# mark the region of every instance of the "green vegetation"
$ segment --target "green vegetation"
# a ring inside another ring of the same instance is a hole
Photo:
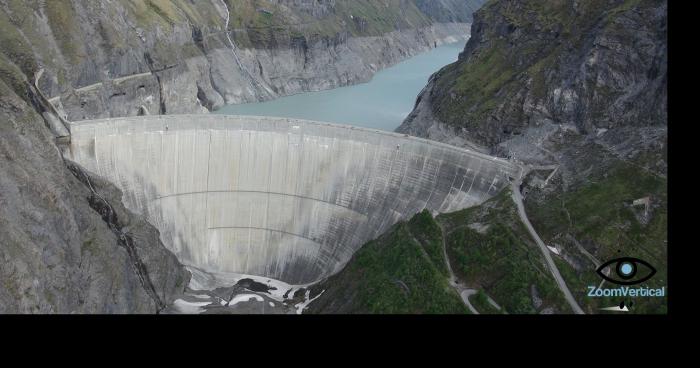
[[[70,54],[78,55],[78,47],[68,40],[75,29],[73,24],[62,25],[59,19],[71,19],[72,9],[67,2],[51,2],[51,7],[42,7],[39,1],[8,0],[4,2],[4,12],[0,13],[0,53],[4,54],[7,59],[20,68],[25,75],[31,78],[38,68],[39,59],[44,67],[53,68],[62,62],[62,56],[57,53],[56,49],[52,44],[52,39],[46,37],[41,26],[37,25],[38,19],[37,14],[44,13],[48,17],[55,17],[49,20],[49,27],[57,29],[56,43],[62,48],[65,44],[68,48],[64,52],[68,55],[67,59],[71,61]],[[57,73],[59,83],[66,83],[64,71],[60,69]],[[18,91],[18,95],[25,95],[26,91]],[[2,67],[7,71],[7,66]]]
[[[409,222],[409,229],[414,237],[421,245],[433,264],[443,276],[449,278],[449,272],[444,257],[442,237],[442,231],[431,215],[429,211],[425,210],[414,216]]]
[[[18,79],[14,70],[16,65],[29,79],[36,72],[40,64],[51,73],[47,78],[56,77],[59,85],[74,83],[77,76],[71,75],[88,56],[86,47],[91,42],[97,42],[107,54],[122,55],[128,51],[130,43],[139,42],[136,33],[169,35],[176,27],[187,29],[194,28],[218,37],[206,37],[209,47],[225,47],[215,31],[224,26],[225,18],[221,12],[223,8],[218,1],[202,3],[185,0],[126,0],[115,2],[94,2],[18,0],[4,0],[0,17],[0,72],[5,81],[17,91]],[[416,28],[429,25],[433,22],[412,3],[399,0],[376,1],[364,0],[338,0],[333,9],[326,14],[315,16],[296,7],[287,7],[273,0],[224,0],[228,5],[231,19],[228,27],[240,47],[273,47],[280,44],[287,46],[291,42],[351,36],[374,36],[398,29]],[[158,65],[167,65],[167,61],[202,54],[193,42],[180,47],[173,47],[166,42],[157,44],[149,53]],[[80,18],[86,15],[101,14],[95,20],[98,24],[85,24]],[[44,15],[51,32],[48,38],[42,24]],[[128,29],[119,29],[122,19],[128,19]],[[93,28],[98,37],[84,38]]]
[[[70,1],[47,1],[45,7],[45,9],[52,32],[65,58],[72,63],[81,63],[86,55],[83,46],[84,42],[79,41],[82,35],[79,29],[77,20],[74,16],[74,10]]]
[[[91,239],[84,240],[82,243],[80,251],[81,251],[81,256],[86,252],[92,253],[96,252],[97,249],[94,238],[89,238]]]
[[[155,14],[163,21],[169,24],[174,24],[179,17],[171,1],[155,0],[146,0],[145,3],[146,6],[149,11]],[[147,15],[150,12],[146,12]]]
[[[477,294],[470,296],[469,300],[473,307],[481,314],[499,314],[504,313],[497,309],[488,301],[488,297],[486,293],[485,293],[483,289],[479,289]]]
[[[25,74],[32,75],[37,69],[37,65],[31,47],[10,18],[4,12],[0,14],[0,53],[5,56],[7,60],[0,62],[4,74],[9,73],[10,66],[6,64],[11,60],[13,64],[17,65]]]
[[[27,92],[26,88],[27,82],[22,71],[2,54],[0,54],[0,81],[4,91],[5,88],[20,96],[26,97]]]
[[[627,0],[621,1],[589,0],[577,2],[554,0],[526,2],[491,1],[480,10],[473,41],[460,61],[444,68],[437,75],[431,97],[433,111],[441,121],[458,128],[466,128],[473,140],[486,145],[493,145],[503,139],[511,122],[527,122],[533,115],[523,107],[542,104],[547,107],[554,95],[553,84],[559,87],[571,72],[563,68],[576,68],[586,61],[593,41],[592,35],[602,35],[623,45],[638,44],[637,29],[621,19],[634,11],[636,19],[648,7],[659,8],[659,0]],[[635,257],[649,261],[658,271],[657,275],[642,286],[659,288],[667,284],[667,212],[666,177],[650,172],[647,168],[662,167],[667,155],[655,148],[640,153],[637,157],[620,159],[608,154],[606,150],[591,142],[578,142],[568,135],[564,144],[549,150],[563,154],[568,173],[566,186],[543,192],[533,189],[534,199],[526,202],[529,218],[545,242],[563,248],[565,257],[554,257],[559,269],[582,307],[589,313],[598,313],[598,307],[618,304],[620,300],[586,298],[589,285],[600,285],[601,279],[595,272],[597,264],[623,256]],[[499,256],[493,249],[514,248],[521,242],[529,243],[529,237],[514,226],[516,222],[506,218],[494,221],[477,221],[492,224],[485,233],[467,229],[448,230],[448,250],[453,261],[475,262],[465,270],[453,265],[454,270],[477,282],[479,276],[496,272],[474,267]],[[609,120],[610,105],[629,92],[613,83],[600,83],[594,77],[584,81],[585,95],[577,95],[587,102],[585,112],[587,120]],[[637,298],[634,311],[640,313],[665,313],[667,300],[658,298]],[[633,116],[629,125],[638,126],[665,122],[665,116]],[[652,199],[649,215],[645,218],[643,206],[632,206],[633,201],[645,197]],[[481,245],[483,249],[475,250],[462,245],[450,245],[452,238]],[[456,228],[477,220],[461,216],[449,225]],[[529,254],[516,252],[499,255],[518,260]],[[464,213],[484,215],[485,209],[471,209]],[[485,287],[487,293],[501,303],[497,294]],[[449,219],[453,214],[438,219]],[[551,119],[558,120],[555,112]],[[605,282],[606,287],[616,286]]]
[[[543,206],[538,206],[532,209],[532,215],[540,232],[549,235],[567,231],[575,235],[584,235],[597,243],[611,248],[618,247],[638,247],[644,250],[647,256],[659,257],[664,256],[650,244],[665,241],[666,208],[659,208],[650,223],[646,226],[640,223],[631,204],[636,199],[651,195],[665,202],[666,192],[666,180],[656,177],[628,164],[618,162],[606,176],[599,178],[591,178],[591,183],[565,193]],[[609,253],[598,254],[603,257],[614,256],[615,251],[611,249]]]
[[[363,276],[362,285],[358,297],[360,304],[370,313],[465,313],[466,309],[456,293],[448,284],[446,279],[441,275],[439,266],[433,263],[410,233],[411,228],[404,224],[400,224],[394,233],[389,235],[388,244],[372,243],[357,255],[353,267],[357,267],[359,272]],[[406,284],[408,291],[402,287],[401,283]]]
[[[362,247],[342,271],[314,288],[312,295],[325,291],[310,307],[310,312],[321,313],[469,313],[456,292],[448,283],[449,275],[443,255],[443,230],[452,268],[463,285],[480,291],[469,299],[480,313],[490,314],[507,313],[538,313],[547,310],[562,313],[571,312],[547,267],[539,250],[530,239],[529,234],[520,221],[508,189],[502,193],[481,205],[460,211],[441,215],[434,219],[428,211],[421,212],[408,221],[397,224],[386,234]],[[504,310],[498,310],[488,300],[491,296]]]
[[[292,38],[302,36],[309,39],[332,38],[345,34],[352,36],[376,36],[399,29],[423,27],[431,24],[431,20],[417,8],[414,3],[397,0],[389,0],[381,2],[366,0],[337,0],[333,11],[318,18],[302,11],[294,11],[281,5],[277,2],[268,0],[251,1],[243,0],[226,0],[230,13],[230,22],[229,29],[234,30],[236,41],[242,47],[256,46],[265,47],[273,46],[281,38]],[[243,29],[247,32],[238,32]]]
[[[438,79],[436,90],[441,91],[452,91],[455,97],[460,99],[461,103],[454,103],[452,98],[437,101],[436,106],[438,112],[441,117],[446,117],[446,121],[453,121],[455,117],[468,116],[471,121],[478,125],[486,122],[485,117],[495,109],[498,99],[494,98],[498,95],[503,86],[513,78],[515,71],[508,56],[502,42],[495,42],[493,47],[489,48],[486,52],[478,56],[478,62],[451,64],[439,72],[443,76]],[[469,111],[465,110],[467,106],[475,106]]]
[[[608,168],[593,173],[588,178],[588,182],[548,198],[544,203],[528,203],[527,210],[531,221],[545,241],[558,241],[571,249],[576,249],[575,241],[595,249],[595,256],[601,263],[623,256],[639,258],[651,263],[658,271],[654,277],[641,285],[656,288],[667,286],[667,180],[639,168],[636,164],[617,160]],[[609,304],[611,300],[592,299],[585,296],[588,285],[598,285],[601,280],[595,271],[596,267],[590,262],[582,271],[576,271],[567,263],[561,262],[560,269],[571,289],[581,303],[590,305],[591,310],[605,304]],[[666,298],[637,298],[635,311],[639,313],[666,313]],[[649,196],[652,204],[649,217],[644,221],[644,206],[632,207],[632,201]],[[562,234],[569,234],[573,240]],[[608,283],[607,287],[615,287]],[[613,305],[620,302],[616,300]]]
[[[482,205],[453,213],[438,216],[437,220],[442,223],[446,233],[447,248],[453,271],[468,287],[481,288],[509,313],[537,313],[548,307],[554,308],[561,313],[570,311],[551,275],[538,248],[530,239],[529,234],[520,221],[508,189]],[[539,309],[534,305],[531,290],[535,286],[538,296],[543,302]]]
[[[129,11],[140,27],[147,29],[155,27],[160,27],[163,31],[168,32],[174,24],[189,22],[202,25],[207,23],[214,24],[221,24],[223,18],[211,9],[211,12],[206,12],[209,7],[202,7],[187,1],[181,0],[128,0],[124,2],[126,7]],[[201,14],[200,10],[205,12]]]
[[[536,101],[546,99],[552,93],[547,88],[548,78],[560,72],[559,68],[566,63],[564,57],[582,57],[570,50],[584,50],[588,47],[585,43],[591,33],[600,28],[607,29],[615,26],[614,35],[623,39],[633,31],[616,21],[618,15],[636,8],[655,4],[655,0],[629,0],[619,3],[597,0],[580,1],[575,7],[571,1],[554,0],[548,1],[513,2],[488,2],[480,12],[483,24],[500,25],[485,28],[482,35],[474,34],[485,41],[468,54],[468,58],[446,67],[439,72],[434,90],[437,94],[432,100],[432,108],[442,122],[458,127],[464,127],[476,132],[489,132],[490,118],[505,104],[506,108],[521,109],[524,93]],[[594,116],[604,117],[605,106],[627,91],[610,89],[607,85],[590,84],[589,88],[590,96],[595,102],[589,112]]]
[[[320,288],[325,290],[318,300],[311,304],[310,312],[337,313],[388,313],[392,314],[417,313],[440,314],[469,313],[457,293],[449,284],[445,275],[444,259],[438,245],[442,243],[438,226],[428,212],[422,212],[409,221],[397,224],[388,233],[377,239],[368,243],[357,251],[345,269],[322,284]],[[339,306],[334,303],[348,303]]]
[[[625,0],[624,3],[615,8],[608,12],[607,17],[608,21],[611,21],[617,14],[626,12],[636,7],[643,6],[652,1],[644,0]]]

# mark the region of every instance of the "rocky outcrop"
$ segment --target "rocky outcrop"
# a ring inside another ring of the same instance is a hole
[[[302,39],[290,39],[288,46],[266,49],[241,49],[241,57],[244,64],[258,66],[251,72],[273,91],[273,95],[262,98],[278,97],[303,92],[325,90],[369,81],[376,72],[419,53],[424,52],[444,43],[456,42],[467,38],[469,25],[462,23],[436,24],[422,28],[388,32],[380,36],[350,37],[341,34],[336,37],[314,41]],[[236,82],[230,79],[234,69],[226,72],[218,72],[215,76],[223,81],[217,89],[224,97],[225,103],[232,104],[251,99],[239,94]]]
[[[266,8],[247,0],[212,0],[193,3],[186,1],[87,2],[75,0],[41,4],[15,3],[1,4],[0,23],[7,32],[0,39],[9,59],[27,61],[21,68],[29,76],[41,68],[45,71],[37,85],[68,120],[151,114],[168,114],[206,112],[228,104],[265,100],[301,92],[321,90],[367,81],[376,71],[443,43],[467,39],[469,26],[463,8],[459,15],[442,16],[430,9],[423,13],[413,0],[384,6],[374,2],[334,1],[284,1],[275,3]],[[445,1],[452,13],[459,3],[481,5],[481,0]]]
[[[14,93],[4,82],[0,82],[0,211],[0,313],[157,313],[183,291],[189,280],[189,274],[172,254],[160,243],[158,231],[143,219],[128,212],[121,204],[121,193],[115,187],[84,172],[74,164],[65,165],[54,141],[41,116]]]
[[[398,131],[441,140],[453,140],[457,137],[492,149],[504,155],[520,154],[532,159],[547,159],[523,150],[523,145],[536,146],[556,131],[567,129],[586,135],[630,126],[635,127],[649,126],[665,129],[667,84],[666,1],[643,0],[639,1],[600,1],[564,2],[546,5],[513,1],[493,1],[476,13],[471,38],[457,62],[437,72],[419,98],[415,109]]]

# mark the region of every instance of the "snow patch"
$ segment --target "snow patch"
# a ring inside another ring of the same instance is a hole
[[[210,302],[189,302],[182,299],[178,299],[174,301],[174,306],[180,313],[187,314],[199,314],[205,311],[202,307],[211,304]]]
[[[300,315],[307,306],[312,302],[322,295],[325,291],[326,290],[324,290],[315,297],[313,299],[309,299],[310,294],[310,290],[307,289],[306,293],[305,294],[305,301],[297,304],[294,306],[296,309],[296,314]]]
[[[237,295],[229,302],[228,306],[231,307],[241,302],[247,302],[252,301],[254,300],[259,302],[263,302],[265,300],[260,295],[252,294],[241,294]]]
[[[229,287],[235,285],[242,279],[251,279],[259,283],[265,284],[270,290],[264,294],[274,300],[280,302],[285,300],[285,294],[287,295],[287,299],[291,299],[296,291],[303,288],[307,288],[313,284],[294,285],[288,284],[282,281],[260,276],[234,273],[224,273],[210,272],[188,265],[187,269],[191,272],[192,276],[188,287],[193,290],[197,291],[206,290],[212,290],[221,287]]]

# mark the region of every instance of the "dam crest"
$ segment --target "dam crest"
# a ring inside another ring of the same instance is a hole
[[[451,212],[479,204],[497,194],[513,179],[521,178],[522,168],[513,162],[429,140],[383,131],[326,123],[284,118],[214,115],[158,115],[81,121],[70,123],[71,141],[64,156],[114,184],[123,191],[123,201],[128,209],[143,216],[160,231],[161,240],[184,264],[215,274],[238,273],[272,278],[291,284],[308,284],[338,272],[362,245],[385,232],[393,225],[425,209],[435,213]]]

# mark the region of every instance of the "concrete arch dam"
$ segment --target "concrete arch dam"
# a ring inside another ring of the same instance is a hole
[[[71,123],[71,142],[66,157],[115,184],[123,191],[123,201],[130,210],[143,215],[160,230],[162,242],[185,264],[212,274],[229,273],[263,276],[294,284],[309,284],[339,271],[360,246],[381,234],[398,221],[407,219],[425,208],[437,213],[454,211],[478,204],[495,195],[509,183],[509,178],[519,178],[523,172],[519,166],[511,162],[436,142],[389,132],[294,119],[213,115],[168,115],[115,118]]]

